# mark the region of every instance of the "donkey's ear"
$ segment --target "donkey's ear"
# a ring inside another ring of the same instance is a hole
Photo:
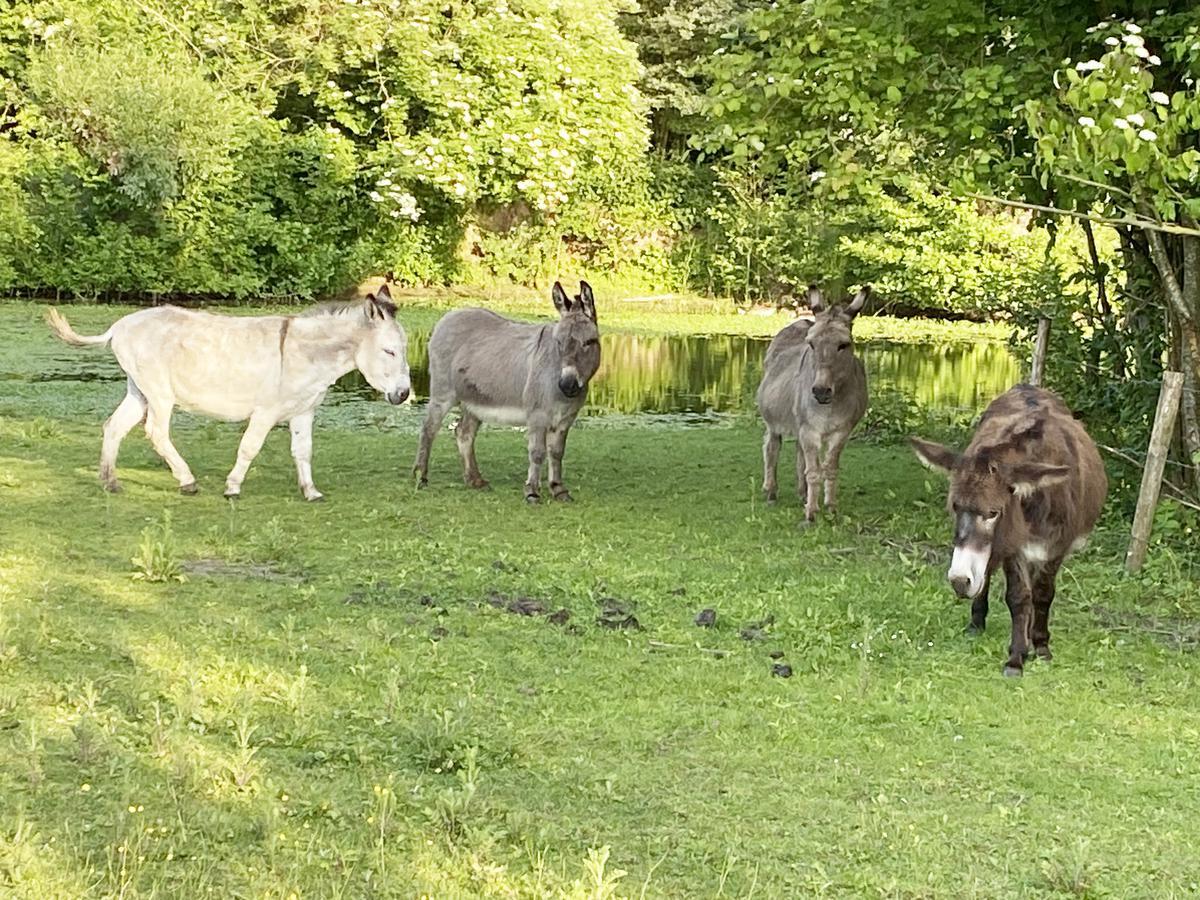
[[[953,470],[960,457],[958,453],[942,445],[914,437],[910,439],[910,443],[919,460],[927,467],[948,472]]]
[[[369,321],[384,321],[394,319],[397,307],[391,300],[385,285],[377,294],[368,294],[367,296],[364,310]]]
[[[557,311],[562,315],[571,310],[571,302],[560,283],[556,281],[553,286],[552,291],[552,300]]]
[[[814,284],[808,286],[806,294],[806,302],[810,310],[814,313],[819,313],[823,311],[825,307],[823,295],[820,289]]]
[[[1066,466],[1037,462],[1024,462],[1014,466],[1009,472],[1010,488],[1017,497],[1028,497],[1040,490],[1063,482],[1069,477],[1071,469]]]
[[[583,311],[593,322],[597,322],[597,316],[593,291],[590,285],[585,281],[580,281],[580,293],[576,298],[582,306]]]
[[[870,285],[864,285],[858,292],[849,304],[844,307],[844,311],[847,316],[852,319],[861,312],[872,293],[872,289]]]

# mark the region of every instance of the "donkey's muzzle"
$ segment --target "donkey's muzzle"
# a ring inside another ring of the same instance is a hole
[[[582,392],[584,385],[576,378],[569,376],[564,376],[559,379],[558,386],[561,393],[568,398],[572,398],[576,397]]]
[[[410,395],[410,390],[406,388],[401,390],[391,391],[386,395],[389,402],[393,405],[399,405],[405,402]]]
[[[952,588],[957,596],[961,599],[966,599],[969,595],[971,580],[968,576],[956,576],[949,579]]]
[[[812,388],[812,393],[814,397],[819,404],[825,405],[831,402],[833,395],[833,389],[828,386],[822,386],[814,385]]]

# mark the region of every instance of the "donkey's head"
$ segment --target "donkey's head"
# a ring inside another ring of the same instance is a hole
[[[561,393],[568,398],[578,397],[584,390],[600,366],[600,345],[594,297],[590,285],[582,280],[580,292],[572,301],[566,294],[560,283],[555,282],[552,291],[552,300],[561,317],[553,330],[559,361],[558,386]]]
[[[368,294],[362,306],[367,328],[355,354],[355,364],[370,385],[386,395],[389,402],[395,405],[403,403],[410,395],[411,385],[407,355],[407,342],[405,333],[395,317],[396,308],[386,284],[375,294]]]
[[[807,293],[807,303],[816,317],[806,338],[813,360],[814,377],[812,393],[817,402],[824,405],[832,402],[839,387],[845,383],[853,372],[854,356],[852,333],[853,318],[862,310],[871,292],[870,286],[864,286],[848,305],[827,308],[821,291],[815,286],[810,286]]]
[[[986,450],[962,455],[944,446],[913,437],[911,444],[919,459],[927,466],[945,471],[950,474],[950,486],[947,504],[955,523],[953,556],[947,578],[959,598],[974,598],[979,594],[992,567],[993,546],[998,542],[1004,544],[1001,534],[1009,525],[1005,518],[1018,514],[1015,504],[1041,489],[1063,481],[1071,473],[1067,467],[1030,460],[1010,462],[999,460]]]

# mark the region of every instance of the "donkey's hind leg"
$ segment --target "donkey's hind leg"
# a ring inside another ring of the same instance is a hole
[[[764,437],[763,452],[763,464],[764,468],[763,483],[764,496],[767,503],[775,504],[777,497],[777,463],[783,439],[782,434],[775,432],[768,426]]]
[[[422,428],[417,455],[413,468],[413,475],[417,477],[418,487],[425,487],[428,483],[428,467],[431,448],[444,419],[453,404],[453,400],[435,398],[431,395],[427,408],[426,415]]]
[[[195,494],[197,489],[193,474],[185,461],[171,442],[169,432],[173,401],[150,402],[146,418],[146,433],[154,448],[167,464],[180,486],[180,492],[184,494]]]
[[[121,487],[116,476],[115,466],[120,445],[123,439],[131,429],[142,422],[147,413],[147,401],[131,379],[128,383],[128,392],[114,412],[104,424],[99,476],[104,489],[111,492],[119,492]]]
[[[260,451],[267,436],[277,422],[274,417],[256,413],[251,415],[249,422],[239,445],[236,464],[227,477],[224,497],[233,498],[240,496],[241,486],[250,465]]]
[[[478,489],[488,488],[489,484],[479,471],[474,450],[475,439],[482,421],[472,413],[464,409],[463,414],[456,428],[456,440],[464,468],[464,479],[467,486]]]

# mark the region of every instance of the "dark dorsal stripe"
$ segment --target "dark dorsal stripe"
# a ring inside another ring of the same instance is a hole
[[[290,328],[292,317],[288,316],[283,318],[280,330],[279,341],[279,348],[281,368],[282,368],[284,355],[284,347],[287,335]]]

